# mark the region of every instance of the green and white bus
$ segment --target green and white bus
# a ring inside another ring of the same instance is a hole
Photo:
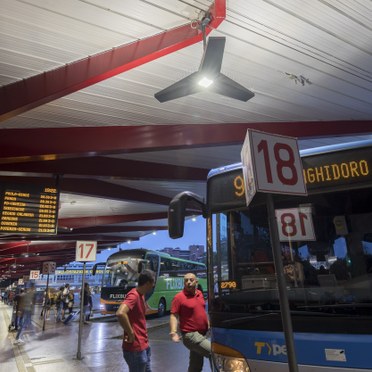
[[[153,270],[156,274],[156,281],[154,289],[146,298],[147,308],[146,314],[157,314],[162,317],[170,308],[173,297],[183,288],[183,276],[187,273],[191,272],[198,276],[200,289],[206,294],[207,292],[207,282],[206,265],[200,262],[196,262],[174,257],[166,253],[144,249],[132,249],[119,251],[109,256],[106,263],[99,263],[94,266],[93,273],[100,266],[104,266],[104,272],[102,282],[100,305],[100,310],[102,314],[114,314],[128,293],[132,288],[136,287],[138,278],[142,270],[147,269]]]

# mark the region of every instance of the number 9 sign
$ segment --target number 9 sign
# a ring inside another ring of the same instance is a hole
[[[268,134],[263,132],[248,130],[242,151],[242,161],[244,166],[252,167],[258,192],[299,195],[307,195],[307,193],[303,177],[301,160],[299,154],[296,138]]]

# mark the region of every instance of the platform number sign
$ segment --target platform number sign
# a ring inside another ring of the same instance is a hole
[[[300,208],[278,209],[275,212],[277,223],[279,235],[279,239],[281,242],[298,241],[312,241],[316,240],[314,230],[312,216],[312,212],[310,207],[304,207]]]
[[[97,242],[95,241],[77,241],[76,244],[76,261],[81,262],[96,261]]]
[[[296,138],[274,135],[257,131],[248,130],[246,136],[241,153],[243,168],[243,173],[245,177],[245,169],[250,169],[258,193],[259,192],[298,195],[307,195],[306,187],[303,178],[302,165],[298,149]],[[245,179],[246,188],[249,188],[249,183],[253,183],[252,179]]]
[[[56,262],[43,262],[42,269],[42,274],[44,275],[51,274],[55,274],[56,266]]]
[[[38,270],[30,270],[30,276],[29,276],[31,280],[38,280],[40,277],[40,271]]]

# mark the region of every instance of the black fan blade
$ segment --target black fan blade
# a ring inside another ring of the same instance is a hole
[[[154,96],[159,102],[164,102],[168,101],[189,95],[202,91],[202,87],[198,84],[198,80],[199,72],[195,72],[183,79],[156,93]]]
[[[235,99],[242,101],[247,101],[255,96],[253,92],[231,79],[221,73],[220,73],[210,88],[213,92]]]
[[[224,51],[226,39],[225,37],[209,37],[207,44],[199,69],[199,71],[207,75],[211,78],[218,74],[220,72],[221,68]]]

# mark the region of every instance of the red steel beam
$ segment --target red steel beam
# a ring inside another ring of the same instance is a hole
[[[100,216],[91,217],[69,218],[62,218],[58,220],[58,225],[71,228],[85,228],[98,226],[103,225],[115,224],[128,222],[141,221],[161,219],[167,218],[167,212],[161,212],[157,213],[138,214],[126,215]],[[140,232],[140,226],[138,230]]]
[[[69,233],[58,234],[65,239],[76,234],[100,234],[104,233],[123,232],[141,232],[150,231],[167,230],[169,226],[96,226],[98,227],[80,228],[75,228]]]
[[[21,113],[82,89],[146,63],[201,41],[203,37],[200,30],[190,27],[190,22],[184,25],[132,43],[120,46],[71,63],[67,63],[63,66],[2,87],[0,87],[0,121],[4,121]],[[219,26],[226,16],[226,0],[216,0],[209,10],[212,16],[212,20],[206,32],[208,33]]]
[[[62,192],[68,192],[91,196],[117,200],[143,202],[168,206],[170,198],[160,195],[124,186],[118,185],[103,181],[93,179],[69,178],[61,178],[59,182],[59,187]],[[0,182],[11,183],[27,184],[31,183],[35,185],[38,184],[44,185],[53,183],[53,179],[46,177],[28,177],[6,176],[0,176]]]
[[[150,162],[110,158],[99,156],[97,157],[91,157],[67,159],[61,159],[46,161],[27,162],[23,163],[19,162],[0,165],[0,172],[14,172],[41,173],[67,175],[79,175],[79,177],[88,177],[92,176],[105,177],[120,177],[121,179],[170,180],[198,180],[205,181],[209,170],[199,168],[175,165],[162,164]]]
[[[9,256],[13,254],[30,253],[32,254],[47,251],[49,252],[56,251],[66,250],[77,247],[75,242],[53,242],[53,244],[35,244],[30,241],[22,241],[15,243],[0,243],[0,256],[5,256],[3,255]]]
[[[255,129],[271,133],[303,138],[371,133],[372,129],[372,121],[327,121],[317,122],[309,121],[307,122],[274,122],[195,125],[178,125],[107,127],[42,128],[32,129],[9,129],[1,131],[0,142],[0,164],[18,161],[53,160],[57,158],[65,158],[111,154],[126,152],[134,152],[189,148],[195,147],[242,144],[244,140],[247,129]]]
[[[94,235],[88,234],[77,234],[68,239],[68,236],[64,235],[63,236],[59,235],[50,236],[32,235],[32,239],[39,241],[46,241],[50,242],[57,241],[57,245],[60,240],[74,242],[75,245],[73,249],[75,252],[76,241],[80,240],[84,240],[95,241],[105,243],[110,242],[108,243],[114,242],[118,244],[122,242],[140,240],[137,237],[113,235],[104,235],[98,233]],[[16,239],[12,238],[13,242]]]

